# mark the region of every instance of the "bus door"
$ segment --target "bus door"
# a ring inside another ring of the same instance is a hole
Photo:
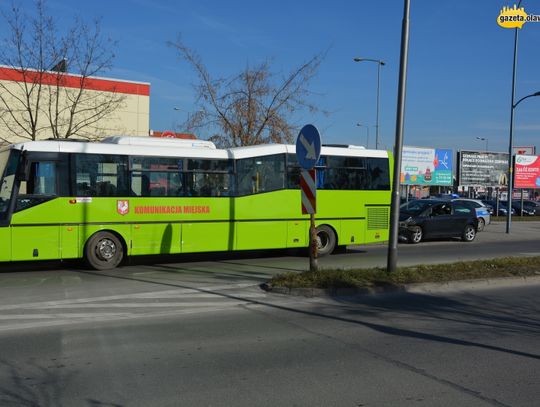
[[[11,220],[12,254],[12,261],[26,260],[53,259],[62,258],[62,229],[61,224],[65,222],[65,213],[61,206],[60,196],[68,197],[69,182],[67,160],[57,153],[33,153],[28,153],[26,166],[27,172],[25,179],[20,182],[13,215]],[[77,244],[76,228],[71,227],[73,234],[74,244]],[[70,243],[65,242],[68,248]]]
[[[0,225],[0,262],[11,261],[11,230],[8,226]]]
[[[11,261],[11,230],[9,226],[14,204],[13,197],[16,187],[17,169],[19,162],[20,150],[8,150],[0,151],[0,261]]]

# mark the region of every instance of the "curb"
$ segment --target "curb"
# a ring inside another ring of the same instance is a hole
[[[510,287],[516,287],[536,284],[540,284],[540,276],[529,276],[525,277],[507,277],[487,279],[463,280],[450,281],[438,283],[423,283],[400,285],[394,285],[354,288],[334,288],[330,289],[312,288],[273,287],[270,283],[264,283],[259,286],[261,289],[269,293],[296,296],[301,296],[310,298],[315,297],[346,297],[368,295],[405,293],[443,293],[448,292],[489,288]]]
[[[513,277],[505,277],[486,279],[463,280],[449,281],[442,283],[431,283],[411,284],[407,286],[407,292],[414,293],[430,293],[460,291],[470,289],[472,290],[477,289],[493,288],[516,287],[529,285],[540,284],[540,275],[535,276]]]
[[[352,296],[391,293],[406,292],[407,290],[406,286],[400,286],[394,285],[370,287],[348,288],[333,288],[329,289],[313,288],[306,288],[274,287],[268,283],[262,283],[259,288],[270,293],[294,296],[301,296],[310,298],[313,297],[321,297]]]

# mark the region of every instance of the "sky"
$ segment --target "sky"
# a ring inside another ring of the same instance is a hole
[[[287,74],[316,54],[327,50],[326,56],[310,86],[312,102],[330,114],[326,115],[304,112],[293,118],[298,128],[310,122],[319,129],[323,142],[375,146],[377,63],[355,63],[353,57],[379,59],[387,64],[381,68],[380,89],[379,145],[392,150],[395,137],[401,30],[404,2],[400,0],[357,1],[349,0],[276,0],[269,2],[241,0],[105,0],[81,1],[48,0],[48,10],[62,22],[70,21],[77,14],[86,19],[101,18],[102,32],[118,42],[113,70],[100,76],[150,83],[150,128],[156,130],[173,130],[197,109],[193,88],[197,81],[195,73],[167,43],[181,37],[185,44],[198,53],[213,77],[229,77],[252,65],[271,59],[273,73]],[[410,146],[478,150],[485,150],[487,142],[490,151],[508,152],[510,108],[514,30],[499,27],[496,20],[501,8],[515,3],[494,0],[411,0],[409,56],[406,101],[404,144]],[[527,23],[519,33],[516,99],[540,90],[540,23]],[[540,147],[540,97],[527,99],[515,109],[514,145]],[[540,15],[540,2],[523,0],[526,13]],[[23,9],[32,10],[32,0],[20,0]],[[211,135],[202,131],[196,135],[202,139]],[[4,37],[6,28],[4,24],[0,29],[0,35]],[[370,126],[368,141],[366,126]]]

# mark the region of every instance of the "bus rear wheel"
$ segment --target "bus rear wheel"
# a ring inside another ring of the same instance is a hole
[[[85,248],[85,262],[91,267],[97,270],[105,270],[112,269],[118,266],[122,260],[124,255],[124,250],[119,238],[112,233],[108,232],[98,232],[91,237],[88,241]]]
[[[319,256],[324,256],[329,254],[333,252],[336,245],[336,236],[332,228],[326,225],[322,225],[316,228],[317,250]]]

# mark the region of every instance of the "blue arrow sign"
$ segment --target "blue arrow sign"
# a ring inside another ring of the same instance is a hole
[[[310,124],[308,124],[301,129],[296,142],[296,153],[298,161],[301,167],[307,170],[309,170],[313,168],[319,159],[321,150],[321,140],[320,135],[316,127]]]

